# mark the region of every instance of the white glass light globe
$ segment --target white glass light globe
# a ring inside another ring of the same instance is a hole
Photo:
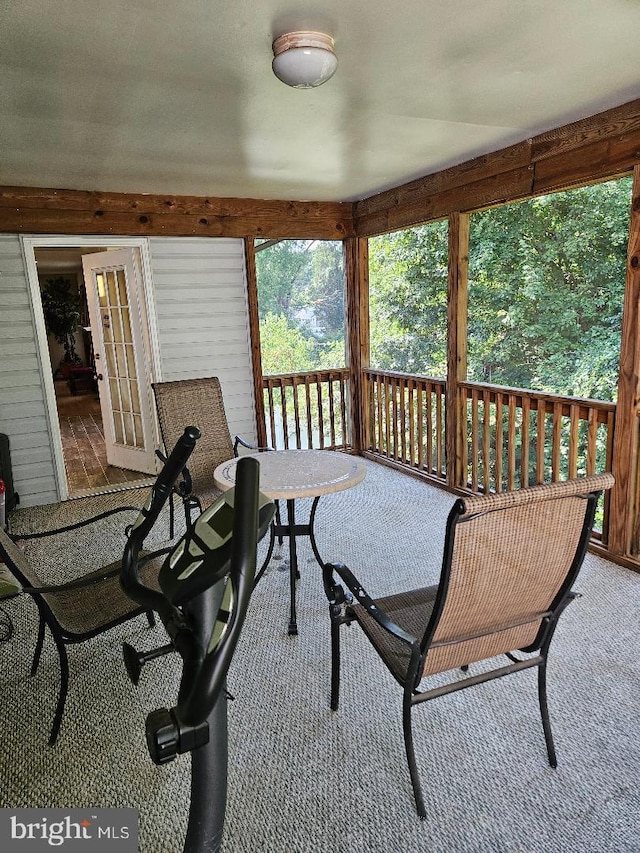
[[[274,74],[284,83],[295,88],[311,88],[321,85],[332,77],[336,70],[338,61],[333,51],[333,39],[325,34],[309,32],[300,32],[282,35],[273,42],[274,57],[272,65]]]

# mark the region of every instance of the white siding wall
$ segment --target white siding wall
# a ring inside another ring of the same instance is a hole
[[[209,238],[151,238],[150,243],[152,272],[162,375],[163,381],[214,376],[220,377],[226,411],[232,435],[239,434],[253,443],[256,439],[255,414],[243,240],[237,239]]]
[[[10,440],[14,485],[23,506],[48,503],[57,499],[51,446],[42,387],[40,362],[38,357],[27,282],[20,242],[18,235],[0,235],[0,432],[8,434]]]

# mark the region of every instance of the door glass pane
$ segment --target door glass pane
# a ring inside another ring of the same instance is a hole
[[[106,296],[104,276],[100,271],[96,275],[96,279],[98,294],[100,308],[106,306]]]
[[[111,311],[112,330],[113,340],[116,342],[120,342],[122,339],[122,325],[119,311],[116,309]]]
[[[125,346],[128,371],[128,375],[133,378],[137,376],[135,369],[135,361],[133,345],[127,344]]]
[[[128,305],[128,301],[126,287],[126,280],[125,273],[123,269],[119,269],[116,271],[117,279],[119,301],[120,306]]]
[[[110,270],[106,272],[107,286],[107,291],[108,303],[111,305],[117,305],[118,303],[116,285],[114,272]]]
[[[105,348],[105,352],[107,367],[107,372],[109,376],[113,376],[116,372],[114,350],[113,345],[107,345]]]
[[[122,324],[122,332],[123,338],[126,343],[132,343],[132,336],[130,319],[129,308],[122,308],[121,312]]]
[[[133,423],[133,416],[130,414],[123,414],[124,427],[125,435],[125,443],[130,446],[135,446],[135,439]]]
[[[142,423],[140,415],[136,414],[133,417],[136,435],[135,440],[135,447],[143,447],[144,445],[142,431]]]
[[[120,344],[115,345],[116,356],[117,372],[117,376],[126,376],[126,364],[124,352],[124,345]]]
[[[141,413],[137,381],[131,381],[130,386],[132,401],[132,411],[137,414]]]
[[[131,412],[131,398],[129,390],[129,384],[128,380],[124,379],[118,379],[119,385],[121,405],[121,409],[125,412]]]
[[[111,401],[113,409],[118,411],[121,407],[120,406],[118,388],[118,380],[110,376],[109,381],[109,388],[111,397]]]
[[[116,443],[124,444],[124,435],[122,425],[121,416],[119,412],[114,410],[114,428]]]

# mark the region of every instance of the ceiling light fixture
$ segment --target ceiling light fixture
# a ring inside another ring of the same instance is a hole
[[[323,33],[311,31],[303,31],[284,34],[277,38],[272,45],[274,56],[272,66],[275,76],[287,85],[297,88],[312,88],[321,85],[332,77],[337,67],[338,61],[334,51],[334,38]]]

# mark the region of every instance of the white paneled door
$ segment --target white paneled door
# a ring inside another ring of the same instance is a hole
[[[150,365],[142,295],[140,266],[135,249],[123,249],[83,255],[83,267],[91,324],[96,368],[108,463],[113,466],[153,474],[156,470]]]

